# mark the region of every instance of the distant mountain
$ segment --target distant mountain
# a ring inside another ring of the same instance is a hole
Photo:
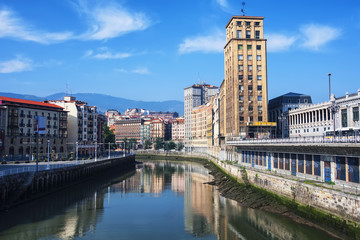
[[[180,101],[173,100],[167,101],[151,102],[153,101],[138,101],[121,98],[102,94],[90,93],[77,93],[72,95],[78,100],[87,102],[90,105],[97,106],[99,112],[105,112],[109,109],[115,109],[123,113],[124,113],[127,108],[141,108],[153,111],[161,111],[166,112],[166,111],[179,113],[181,117],[184,113],[184,103]],[[51,100],[58,100],[62,99],[67,93],[58,93],[54,94],[44,97],[40,97],[32,95],[19,94],[11,93],[0,92],[0,96],[38,101]]]

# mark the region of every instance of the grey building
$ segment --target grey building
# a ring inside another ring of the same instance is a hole
[[[277,123],[275,135],[274,137],[279,138],[285,138],[289,137],[289,118],[288,116],[289,110],[297,109],[301,106],[312,104],[311,96],[298,93],[291,92],[269,100],[268,109],[269,118],[269,122],[275,122]]]

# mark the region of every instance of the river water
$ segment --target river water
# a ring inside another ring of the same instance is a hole
[[[326,232],[293,222],[287,218],[281,216],[260,211],[241,207],[238,203],[220,196],[215,186],[203,184],[212,180],[207,169],[197,163],[182,162],[146,161],[134,170],[126,174],[108,174],[50,195],[0,214],[0,239],[15,239],[19,240],[40,239],[184,239],[319,239],[333,239]]]

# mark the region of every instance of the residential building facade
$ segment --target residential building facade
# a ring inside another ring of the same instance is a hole
[[[192,124],[191,122],[192,118],[191,114],[193,109],[198,106],[202,105],[209,101],[211,97],[218,93],[218,87],[212,85],[204,84],[195,84],[191,86],[184,89],[184,113],[185,135],[185,150],[187,151],[191,143],[191,136],[192,132],[191,127],[192,129]]]
[[[183,117],[178,117],[180,118],[175,118],[172,122],[172,140],[175,141],[184,141],[185,134],[185,130],[184,119]]]
[[[30,160],[38,153],[39,157],[43,158],[47,155],[48,143],[52,158],[62,158],[67,156],[67,147],[66,143],[67,133],[67,112],[63,111],[62,107],[52,104],[41,102],[5,97],[0,97],[0,137],[2,144],[0,155],[6,159]],[[41,130],[39,135],[35,133],[38,129]]]
[[[117,144],[121,144],[125,138],[130,139],[135,139],[139,144],[142,140],[141,135],[141,127],[144,120],[139,118],[136,119],[127,119],[119,120],[115,122],[115,140]]]
[[[224,48],[225,64],[225,76],[222,95],[226,98],[222,99],[224,106],[224,132],[227,136],[233,136],[254,137],[258,134],[250,129],[257,126],[263,122],[268,122],[267,103],[267,68],[266,41],[263,30],[263,17],[239,16],[233,16],[226,25],[226,44]]]
[[[63,108],[67,111],[69,117],[67,122],[68,136],[68,149],[71,153],[75,155],[77,150],[79,156],[83,157],[96,154],[95,148],[97,148],[97,152],[99,152],[99,144],[97,144],[98,136],[98,129],[97,131],[98,123],[98,118],[97,107],[93,106],[89,106],[86,102],[77,100],[72,96],[65,96],[63,100],[49,100],[48,102],[59,106]]]

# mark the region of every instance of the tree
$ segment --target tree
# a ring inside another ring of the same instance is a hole
[[[133,138],[129,139],[129,148],[133,149],[137,148],[136,147],[137,140]]]
[[[106,125],[108,124],[104,123],[104,142],[107,143],[114,143],[115,141],[115,135],[112,129],[111,131],[110,128]]]
[[[184,148],[184,146],[183,142],[178,142],[177,146],[177,150],[180,151]]]
[[[170,140],[166,146],[166,150],[172,150],[176,148],[176,144],[171,140],[171,142]]]
[[[159,150],[159,149],[163,148],[164,145],[163,140],[162,138],[156,138],[155,144],[154,148],[155,146],[155,150]]]
[[[149,140],[146,140],[144,144],[144,148],[146,149],[150,149],[152,144],[153,143]]]

